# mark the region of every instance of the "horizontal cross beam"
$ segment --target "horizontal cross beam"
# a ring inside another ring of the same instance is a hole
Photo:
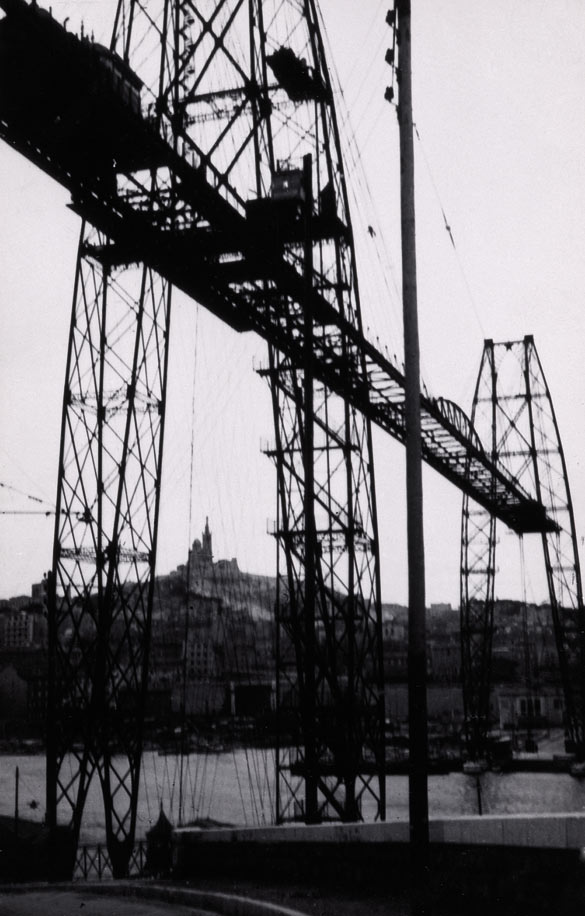
[[[98,78],[91,43],[66,32],[52,19],[50,24],[22,0],[0,0],[7,14],[0,22],[0,137],[67,188],[72,194],[72,209],[107,235],[112,243],[91,255],[112,265],[140,260],[239,331],[254,330],[302,367],[304,284],[301,259],[295,256],[295,231],[289,220],[277,241],[258,221],[258,208],[248,207],[193,144],[181,152],[166,139],[162,122],[157,125],[138,108],[113,98],[111,86],[103,95],[103,111],[98,92],[92,92],[90,112],[85,95],[89,80]],[[424,461],[518,533],[555,530],[543,507],[502,466],[491,461],[463,410],[451,402],[422,395],[422,449]],[[398,441],[405,441],[404,374],[326,299],[327,279],[316,275],[313,287],[315,378],[352,404]],[[158,169],[170,177],[153,201],[148,169]],[[315,221],[323,237],[347,231],[339,220]],[[267,199],[259,210],[278,221],[277,203]]]

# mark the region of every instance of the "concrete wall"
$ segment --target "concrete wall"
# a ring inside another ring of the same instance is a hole
[[[585,847],[585,814],[555,814],[473,815],[432,819],[430,823],[430,839],[432,843],[566,849],[579,850]],[[184,828],[174,831],[175,845],[179,849],[210,844],[275,844],[335,844],[340,846],[352,843],[370,844],[407,843],[409,838],[409,823],[397,821],[381,823],[327,824],[319,825],[291,825],[251,828],[237,828],[205,830],[198,828]]]
[[[485,914],[501,916],[582,916],[585,911],[585,865],[579,850],[585,845],[585,815],[546,815],[531,817],[519,815],[507,817],[498,816],[447,818],[431,822],[430,866],[425,869],[425,890],[433,904],[420,912],[464,916]],[[176,830],[174,837],[175,878],[191,881],[218,879],[228,887],[230,882],[310,889],[310,898],[334,892],[342,899],[344,892],[367,895],[375,888],[394,897],[407,892],[413,877],[407,823],[329,825],[227,830]],[[415,887],[421,882],[420,867],[414,869]]]

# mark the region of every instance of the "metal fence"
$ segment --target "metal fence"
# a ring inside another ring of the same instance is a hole
[[[113,872],[109,855],[106,846],[102,844],[83,845],[78,848],[74,867],[73,880],[77,881],[113,879]],[[144,873],[146,857],[146,842],[142,840],[136,843],[131,854],[128,871],[128,877],[141,877]]]

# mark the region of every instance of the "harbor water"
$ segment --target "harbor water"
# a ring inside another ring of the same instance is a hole
[[[273,822],[274,794],[274,754],[266,749],[245,749],[240,747],[228,752],[191,754],[182,761],[175,755],[162,756],[153,750],[144,754],[137,824],[137,839],[142,838],[157,819],[161,808],[174,824],[215,822],[228,825],[265,825]],[[480,776],[457,773],[429,776],[429,809],[431,817],[474,814],[585,812],[585,781],[565,773],[504,773],[486,772]],[[16,767],[19,772],[18,813],[20,818],[42,822],[45,814],[45,757],[40,755],[2,755],[0,759],[0,815],[15,815]],[[95,779],[88,796],[82,829],[82,843],[103,843],[105,832],[99,785]],[[387,820],[408,820],[408,777],[390,775],[387,779]],[[372,819],[373,812],[364,807],[365,820]]]

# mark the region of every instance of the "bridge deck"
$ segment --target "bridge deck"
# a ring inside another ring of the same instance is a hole
[[[72,208],[107,236],[110,242],[92,250],[93,257],[111,265],[144,262],[239,331],[254,330],[302,368],[303,356],[305,282],[302,273],[302,251],[293,251],[297,227],[289,225],[277,245],[255,214],[190,141],[179,151],[165,127],[144,116],[139,107],[123,101],[103,79],[92,43],[66,32],[44,11],[21,0],[0,0],[7,14],[0,22],[0,137],[67,188],[72,193]],[[367,415],[371,420],[401,443],[405,438],[403,373],[326,299],[327,277],[314,274],[313,301],[316,378]],[[490,460],[463,410],[448,401],[421,396],[423,460],[518,533],[555,529],[542,506],[505,470]],[[325,236],[348,231],[338,220],[325,220],[316,213],[314,231]],[[154,198],[150,182],[150,171],[159,169],[166,177]]]

